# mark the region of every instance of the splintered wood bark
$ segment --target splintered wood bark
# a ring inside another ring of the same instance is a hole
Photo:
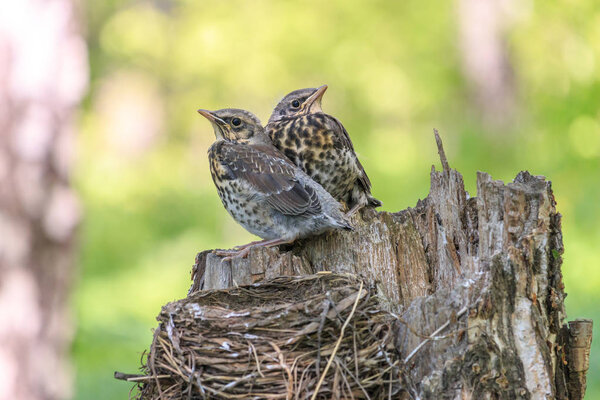
[[[470,197],[465,190],[462,175],[450,168],[438,141],[443,171],[431,170],[431,193],[414,207],[393,214],[366,209],[354,217],[355,232],[335,232],[298,242],[288,247],[252,250],[249,257],[226,262],[209,250],[198,254],[193,271],[193,283],[190,294],[203,289],[219,289],[252,283],[281,275],[299,275],[325,271],[354,273],[377,285],[382,307],[397,314],[396,347],[405,362],[405,396],[415,398],[542,398],[581,399],[584,393],[591,338],[591,321],[580,321],[565,325],[564,293],[561,273],[562,253],[561,215],[557,212],[550,181],[523,171],[510,183],[506,184],[480,172],[477,176],[477,197]],[[423,339],[435,332],[431,340]]]

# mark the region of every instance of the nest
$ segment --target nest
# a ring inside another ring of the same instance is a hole
[[[364,286],[362,282],[352,275],[319,274],[301,277],[281,277],[261,283],[227,290],[197,292],[186,299],[166,305],[157,319],[160,323],[143,367],[144,375],[129,380],[138,381],[138,399],[332,399],[368,399],[387,398],[399,391],[399,360],[393,345],[393,317],[380,309],[374,288]]]

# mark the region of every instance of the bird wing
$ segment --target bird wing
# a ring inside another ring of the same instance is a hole
[[[248,145],[237,143],[224,143],[220,150],[222,156],[220,161],[224,164],[234,178],[241,179],[247,182],[258,192],[266,196],[266,201],[275,209],[285,215],[317,215],[321,213],[321,205],[317,194],[313,188],[300,182],[296,176],[296,167],[274,148],[267,146]]]
[[[330,120],[334,123],[330,124],[334,132],[336,138],[340,140],[339,145],[350,149],[355,158],[356,164],[360,172],[358,179],[361,184],[367,192],[370,192],[371,187],[371,183],[363,167],[354,150],[353,145],[350,138],[348,133],[340,121],[335,118],[330,116]]]

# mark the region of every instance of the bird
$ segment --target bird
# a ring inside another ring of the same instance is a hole
[[[364,206],[380,207],[382,203],[371,194],[371,183],[355,152],[348,133],[340,121],[334,117],[323,112],[321,106],[322,98],[328,86],[324,85],[317,88],[309,88],[292,91],[284,97],[275,107],[265,128],[274,146],[282,152],[294,163],[321,185],[337,200],[346,204],[349,210],[347,215],[351,216]]]
[[[199,113],[211,122],[216,138],[215,142],[209,147],[208,154],[211,175],[222,203],[231,216],[248,231],[263,239],[228,250],[218,250],[217,255],[227,256],[224,260],[245,257],[253,247],[270,247],[293,242],[298,239],[320,234],[334,229],[353,230],[352,226],[346,218],[341,205],[319,184],[312,179],[273,146],[264,129],[260,120],[251,112],[239,109],[228,108],[214,111],[199,109]]]

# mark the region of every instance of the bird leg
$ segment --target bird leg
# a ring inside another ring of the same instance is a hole
[[[262,240],[264,241],[253,242],[243,246],[242,245],[240,249],[223,252],[220,251],[214,252],[218,255],[225,255],[222,261],[228,261],[233,259],[242,258],[246,257],[250,251],[254,247],[267,247],[267,248],[283,244],[291,243],[296,239],[284,239],[278,238],[280,239]]]
[[[237,251],[246,249],[248,247],[259,244],[264,242],[266,240],[261,240],[259,241],[255,241],[248,243],[244,245],[234,246],[233,250],[237,250]]]
[[[345,216],[347,217],[351,217],[363,207],[366,205],[359,203],[357,203],[347,212]]]
[[[255,241],[242,245],[236,246],[232,249],[225,250],[221,249],[215,250],[212,252],[219,256],[225,256],[233,254],[237,254],[238,252],[247,248],[248,247],[259,244],[265,242],[265,240],[261,240],[259,241]]]

